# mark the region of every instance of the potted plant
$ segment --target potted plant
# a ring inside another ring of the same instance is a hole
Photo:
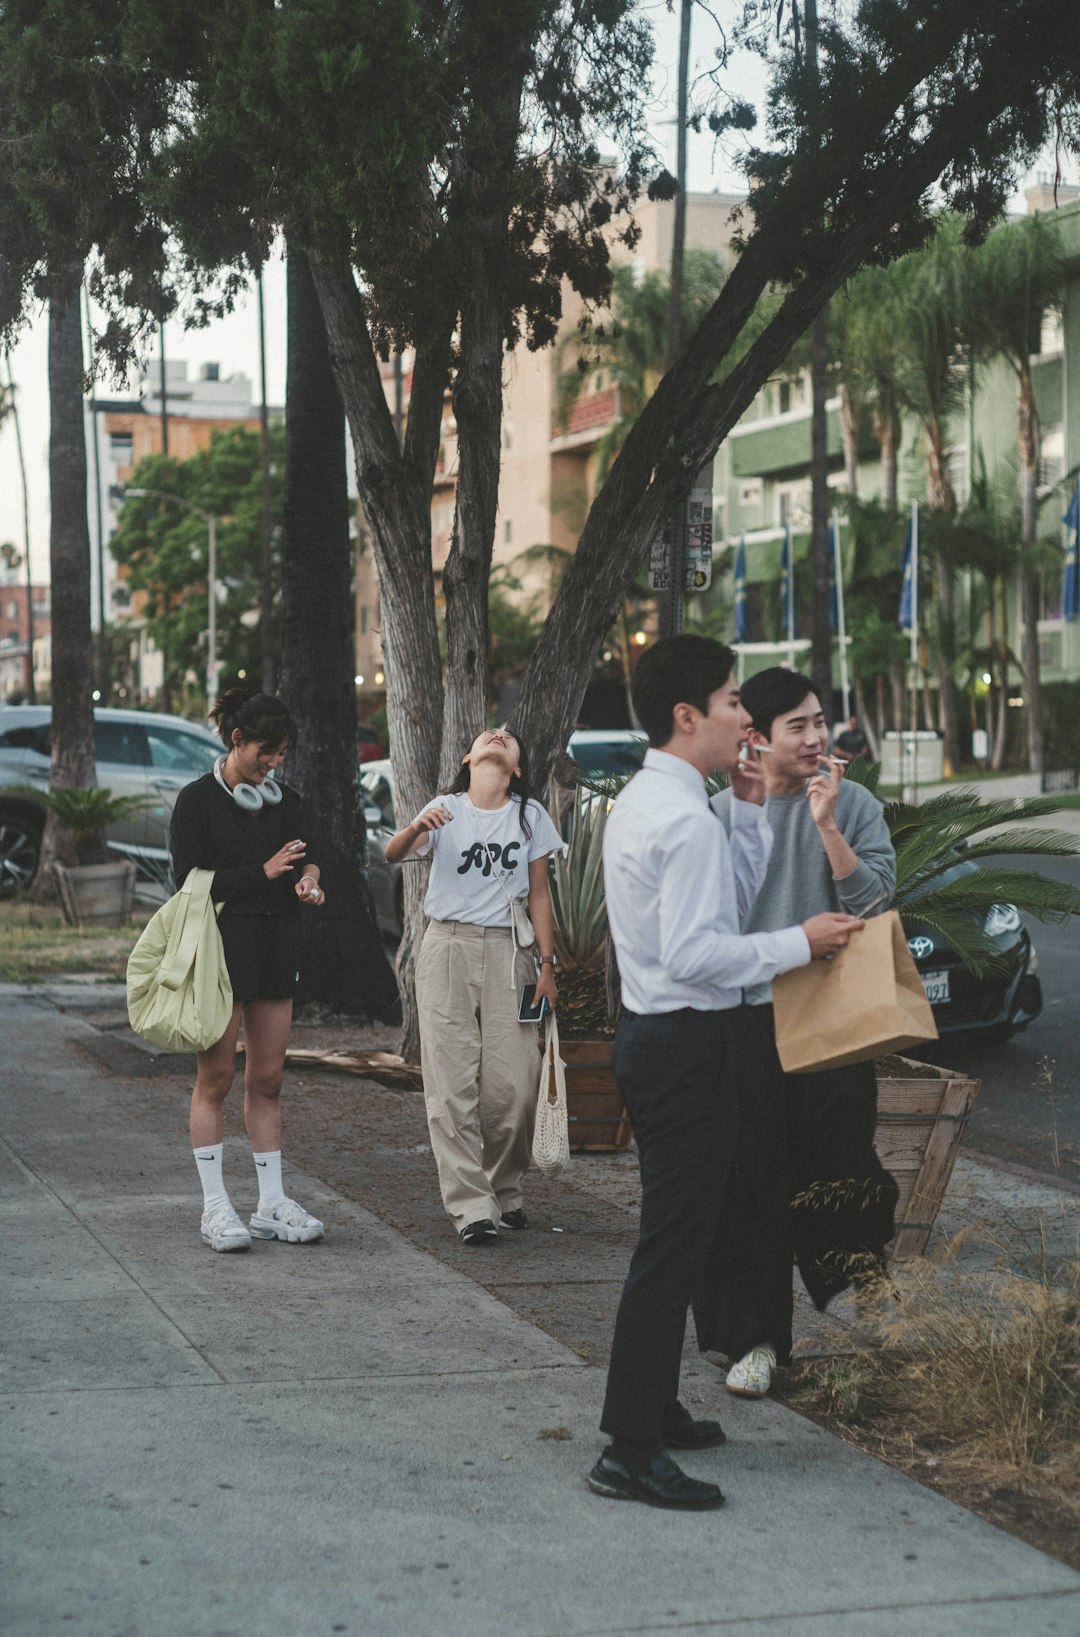
[[[64,919],[74,926],[92,925],[119,926],[130,918],[136,872],[134,862],[113,852],[105,845],[104,834],[108,826],[153,803],[149,796],[114,796],[109,789],[95,786],[88,788],[27,789],[26,793],[41,801],[56,817],[59,824],[72,838],[76,863],[69,867],[54,861],[52,868]]]
[[[631,1129],[613,1077],[612,1060],[617,1005],[603,884],[602,851],[604,830],[612,796],[605,788],[579,783],[572,811],[571,839],[567,852],[553,861],[551,887],[559,996],[558,1013],[561,1054],[565,1064],[571,1149],[581,1150],[614,1150],[628,1145]]]

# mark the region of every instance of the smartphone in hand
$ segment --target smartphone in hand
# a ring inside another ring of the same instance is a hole
[[[544,997],[538,1003],[535,998],[536,984],[532,983],[524,986],[519,992],[518,1022],[539,1024],[548,1011],[548,1003]]]

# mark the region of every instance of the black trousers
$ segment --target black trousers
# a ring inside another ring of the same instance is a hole
[[[639,1153],[642,1184],[640,1232],[616,1318],[601,1429],[611,1437],[650,1443],[659,1442],[663,1409],[677,1399],[688,1308],[698,1296],[719,1218],[726,1177],[734,1156],[737,1127],[737,1098],[731,1072],[730,1013],[687,1010],[648,1016],[624,1014],[618,1027],[614,1057],[615,1077],[627,1107]]]
[[[737,1044],[738,1144],[695,1314],[699,1346],[739,1359],[757,1344],[770,1343],[780,1363],[789,1362],[792,1344],[794,1258],[809,1295],[819,1309],[853,1281],[884,1269],[886,1245],[893,1235],[897,1189],[874,1150],[877,1098],[873,1063],[803,1074],[785,1075],[776,1052],[772,1006],[741,1006],[730,1021]]]

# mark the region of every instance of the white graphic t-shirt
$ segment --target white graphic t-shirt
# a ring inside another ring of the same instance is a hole
[[[454,816],[450,822],[431,832],[413,856],[434,855],[424,906],[427,916],[438,921],[456,920],[483,926],[510,927],[511,915],[507,897],[526,900],[529,891],[528,863],[563,849],[564,843],[545,809],[530,798],[525,812],[532,834],[527,837],[520,824],[520,797],[511,795],[503,806],[493,810],[474,809],[466,793],[439,795],[421,811],[442,806]]]

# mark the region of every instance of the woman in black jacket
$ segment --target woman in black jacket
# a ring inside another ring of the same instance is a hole
[[[218,922],[234,997],[234,1012],[224,1036],[212,1047],[198,1054],[189,1128],[203,1188],[202,1239],[217,1252],[249,1249],[252,1237],[304,1244],[322,1238],[325,1226],[285,1194],[282,1186],[280,1093],[298,971],[300,905],[317,906],[324,902],[319,865],[313,856],[309,811],[299,794],[274,780],[296,729],[282,702],[274,697],[234,688],[224,694],[211,714],[227,750],[213,770],[180,791],[171,820],[170,843],[175,880],[180,885],[194,866],[215,871],[211,898],[222,905]],[[259,1179],[259,1205],[246,1228],[229,1200],[222,1178],[223,1107],[234,1077],[236,1047],[241,1021],[245,1032],[244,1114]]]

